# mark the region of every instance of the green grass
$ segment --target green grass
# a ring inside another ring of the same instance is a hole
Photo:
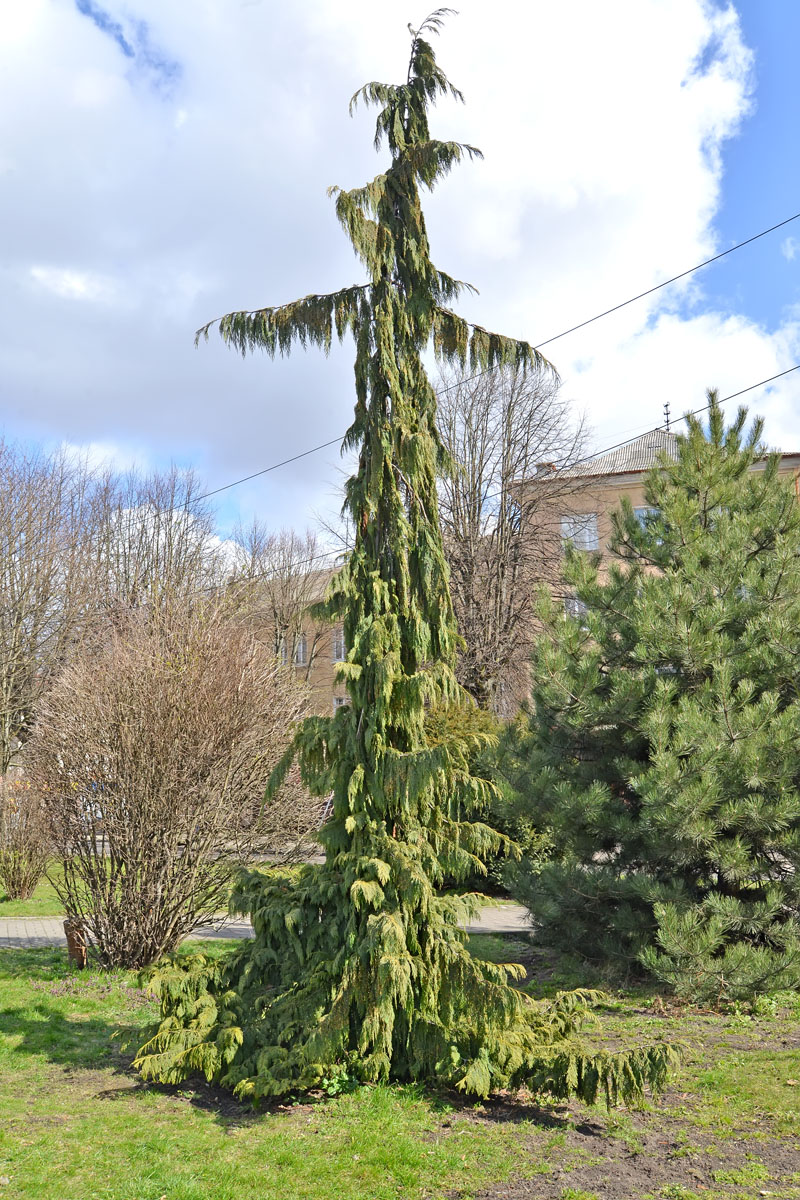
[[[530,1123],[477,1122],[471,1105],[461,1114],[440,1097],[426,1096],[416,1088],[366,1087],[331,1100],[315,1098],[259,1114],[200,1084],[175,1090],[145,1086],[131,1073],[114,1037],[121,1026],[137,1026],[153,1016],[152,1003],[139,991],[132,976],[123,972],[69,974],[58,951],[0,951],[0,1175],[10,1179],[1,1191],[5,1200],[29,1197],[43,1200],[192,1200],[292,1200],[348,1197],[375,1200],[443,1195],[446,1190],[507,1177],[514,1168],[543,1170],[554,1150],[552,1131]],[[538,1147],[534,1164],[523,1163],[521,1143]]]
[[[467,1200],[479,1193],[502,1195],[506,1185],[524,1195],[522,1179],[541,1183],[535,1194],[562,1200],[588,1200],[613,1194],[600,1176],[608,1167],[616,1195],[684,1200],[799,1196],[800,1058],[800,1012],[795,997],[779,998],[766,1012],[715,1014],[666,1007],[644,990],[611,995],[593,1036],[599,1045],[662,1038],[685,1043],[685,1059],[667,1094],[641,1112],[611,1113],[506,1096],[481,1105],[415,1087],[365,1087],[330,1099],[318,1094],[256,1113],[199,1081],[177,1089],[144,1085],[132,1071],[117,1034],[125,1027],[138,1028],[153,1017],[153,1005],[129,972],[68,972],[62,950],[0,951],[0,1181],[0,1200],[338,1200]],[[521,956],[537,972],[537,953],[526,941],[479,935],[470,939],[470,949],[502,962]],[[565,971],[542,957],[547,990],[573,982],[574,964]],[[203,952],[227,953],[231,942],[204,943]],[[615,1188],[630,1176],[636,1186],[630,1193]]]

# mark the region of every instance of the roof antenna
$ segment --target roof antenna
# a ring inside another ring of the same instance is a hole
[[[663,407],[664,408],[665,426],[666,432],[669,433],[670,431],[670,406],[669,402],[666,402]]]

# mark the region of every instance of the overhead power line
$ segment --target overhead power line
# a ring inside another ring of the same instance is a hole
[[[541,342],[536,343],[537,348],[548,345],[617,311],[673,283],[678,281],[744,247],[800,218],[800,211],[776,224],[697,264],[664,281],[585,320]]]
[[[268,473],[333,445],[341,443],[342,438],[338,437],[264,468],[251,474],[209,491],[195,498],[196,501],[203,500]]]
[[[715,262],[800,218],[800,211],[760,232],[652,287],[536,344],[537,348],[548,345],[633,303]],[[196,499],[206,499],[275,470],[340,442],[342,438],[335,438],[210,491]],[[440,389],[442,393],[487,374],[489,370],[480,372]],[[588,457],[595,457],[627,443],[631,438]],[[771,379],[750,386],[747,391],[780,377],[775,375]],[[794,367],[780,374],[787,374],[798,368]]]
[[[757,382],[719,399],[718,403],[722,404],[792,373],[800,368],[799,363],[766,379]],[[579,460],[578,463],[585,463],[630,443],[650,433],[657,432],[666,428],[663,424],[645,430],[638,434],[597,451]],[[710,409],[710,402],[683,415],[697,415]],[[670,422],[674,425],[674,419]]]
[[[532,343],[539,349],[618,311],[637,301],[662,289],[678,281],[777,230],[800,218],[800,211],[719,253],[627,299],[544,340]],[[476,373],[440,390],[444,392],[483,376],[496,368],[490,368]]]
[[[800,369],[799,363],[764,380],[759,381],[717,400],[719,404],[723,404]],[[588,462],[651,433],[659,432],[665,428],[663,424],[645,430],[634,437],[605,447],[579,460],[575,465]],[[324,559],[340,556],[347,551],[331,549],[309,557],[294,564],[293,567],[302,567]],[[698,415],[710,409],[710,401],[706,404],[683,415]],[[500,497],[503,493],[499,492],[483,497],[483,503]],[[251,582],[267,575],[258,574],[242,581]]]
[[[719,399],[718,403],[723,404],[777,380],[800,369],[800,362],[791,367]],[[638,438],[665,429],[663,424],[649,428],[634,436],[604,447],[581,459],[575,465],[590,462],[594,459],[630,443]],[[340,439],[333,440],[256,472],[245,478],[250,479],[269,472],[323,448],[337,443]],[[323,559],[341,555],[344,551],[331,549],[312,556],[293,565],[304,566]],[[246,480],[239,480],[196,498],[202,500]],[[710,402],[683,415],[698,415],[710,409]],[[503,492],[486,495],[484,502],[498,498]]]

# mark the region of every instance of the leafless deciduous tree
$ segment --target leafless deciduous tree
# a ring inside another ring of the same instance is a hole
[[[293,664],[299,677],[309,679],[315,657],[327,647],[328,631],[309,616],[310,606],[323,597],[330,574],[331,558],[324,556],[317,535],[310,530],[302,534],[289,530],[272,533],[257,519],[249,526],[236,532],[233,539],[233,569],[230,577],[229,594],[236,605],[246,611],[262,637],[269,641],[274,656],[286,664]]]
[[[95,591],[100,608],[111,613],[143,607],[161,608],[175,601],[180,605],[188,598],[211,588],[222,579],[223,566],[219,540],[214,533],[215,518],[211,505],[202,496],[202,487],[193,471],[175,468],[142,476],[134,471],[121,476],[107,475],[98,489],[100,497],[100,519],[96,537]]]
[[[131,612],[108,632],[105,643],[71,662],[43,700],[34,734],[26,749],[26,769],[44,799],[54,844],[64,867],[63,882],[54,880],[70,918],[89,934],[102,964],[140,966],[171,950],[194,925],[224,908],[232,871],[275,842],[300,838],[318,819],[297,792],[297,780],[269,807],[262,804],[266,781],[305,707],[307,695],[240,621],[233,621],[215,605],[193,603],[159,612]]]
[[[92,540],[97,518],[97,498],[92,477],[83,464],[62,453],[49,454],[2,442],[0,446],[0,775],[5,775],[29,735],[37,703],[85,631],[85,619],[92,602],[90,582],[94,558]]]
[[[181,601],[221,579],[219,541],[213,535],[213,511],[200,497],[200,486],[192,473],[174,469],[145,477],[92,472],[81,459],[63,452],[47,453],[0,441],[0,775],[5,775],[18,757],[32,729],[38,704],[56,675],[83,643],[101,636],[109,618],[138,607],[163,607],[172,597]]]
[[[560,394],[558,381],[548,374],[505,369],[469,378],[443,378],[439,392],[438,418],[441,437],[455,465],[440,481],[441,522],[451,573],[451,590],[459,628],[465,642],[458,668],[459,679],[480,705],[509,716],[528,691],[527,669],[533,625],[533,603],[536,586],[557,578],[561,555],[560,508],[579,483],[560,474],[583,455],[584,429]]]

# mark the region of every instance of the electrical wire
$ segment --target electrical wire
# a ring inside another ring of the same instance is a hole
[[[665,424],[646,429],[632,437],[605,447],[570,464],[570,468],[582,465],[642,438],[649,434],[667,430]],[[757,382],[717,400],[720,405],[739,397],[755,389],[800,369],[800,363],[766,379]],[[710,409],[712,403],[708,401],[705,405],[684,414],[682,418],[698,415]],[[506,488],[496,493],[489,494],[483,497],[482,503],[499,498],[508,493]]]
[[[713,263],[800,218],[800,212],[791,216],[686,270],[640,293],[541,342],[537,343],[538,347],[550,344],[647,296]]]
[[[538,350],[619,310],[678,281],[777,230],[800,218],[800,212],[789,217],[713,256],[603,311],[544,340],[533,343]],[[480,377],[489,371],[481,371],[440,390],[444,392]]]
[[[244,477],[213,489],[193,499],[196,501],[203,500],[268,473],[331,446],[341,443],[342,438],[338,437],[271,465]]]
[[[637,435],[601,449],[579,460],[577,464],[587,462],[628,444],[648,434],[667,429],[666,425],[662,424],[648,429]],[[799,363],[768,378],[755,383],[719,399],[717,403],[721,404],[745,394],[800,369]],[[700,414],[710,409],[710,402],[703,406],[682,415],[683,417]]]
[[[759,381],[719,399],[716,403],[723,404],[800,369],[800,363],[766,379]],[[588,462],[649,434],[665,430],[664,424],[647,429],[636,436],[605,447],[578,461],[575,465]],[[342,556],[346,551],[331,549],[312,556],[293,564],[294,568],[310,565],[323,559]],[[710,409],[711,401],[702,406],[682,415],[698,415]],[[243,584],[267,577],[271,572],[255,574],[242,580]],[[503,496],[503,491],[484,496],[483,503]]]
[[[536,344],[537,348],[548,345],[621,309],[707,266],[789,224],[800,218],[800,211],[758,233],[654,286]],[[331,440],[234,481],[211,490],[195,499],[206,499],[275,470],[340,442],[342,438],[335,438]],[[441,394],[494,371],[497,367],[478,372],[438,390]],[[596,453],[590,457],[595,457],[626,444],[631,438]],[[736,396],[763,384],[755,384]],[[766,383],[781,376],[774,376],[761,383]],[[787,374],[796,368],[780,373]]]

